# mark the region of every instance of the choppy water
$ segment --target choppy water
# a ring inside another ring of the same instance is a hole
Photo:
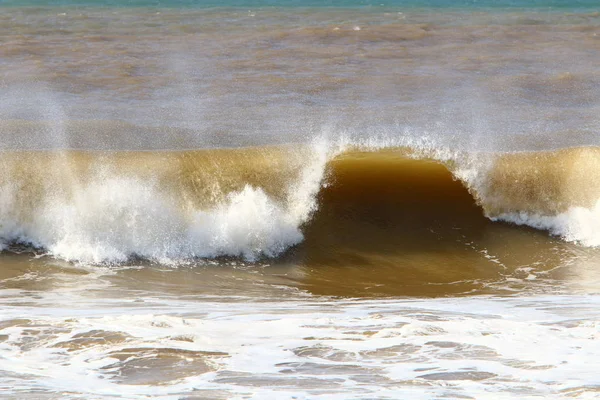
[[[600,124],[600,15],[593,1],[453,2],[425,2],[145,2],[0,2],[0,396],[7,398],[345,398],[598,398],[598,290],[600,282],[600,196],[598,135]]]

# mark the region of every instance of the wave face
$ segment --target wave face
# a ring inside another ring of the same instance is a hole
[[[310,146],[260,147],[244,149],[158,152],[86,152],[80,151],[4,152],[1,159],[0,198],[0,236],[5,249],[19,243],[41,249],[59,258],[90,263],[125,262],[133,256],[163,263],[180,263],[198,258],[239,257],[248,260],[279,256],[295,245],[303,244],[292,253],[317,262],[348,262],[347,258],[369,253],[372,257],[394,254],[404,257],[412,251],[452,248],[456,242],[471,243],[499,220],[534,227],[585,246],[600,246],[600,187],[594,174],[600,164],[600,148],[576,148],[547,152],[491,154],[462,154],[403,147],[361,146],[332,146],[322,142]]]

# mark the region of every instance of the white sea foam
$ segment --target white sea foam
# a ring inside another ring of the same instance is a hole
[[[0,382],[6,389],[5,395],[26,398],[28,393],[53,395],[61,392],[63,398],[106,398],[117,396],[133,399],[151,397],[164,399],[201,396],[209,398],[319,398],[350,399],[373,398],[461,398],[465,396],[480,399],[570,398],[594,398],[598,388],[597,370],[600,353],[597,345],[599,321],[597,296],[554,296],[523,298],[456,298],[420,300],[336,300],[315,298],[280,301],[221,301],[148,298],[136,301],[103,299],[85,302],[85,290],[81,298],[65,293],[43,293],[38,297],[43,307],[5,306],[0,313],[0,321],[9,322],[0,345],[3,361],[0,365]],[[193,370],[208,362],[208,370]],[[38,333],[31,337],[32,325]]]
[[[505,213],[493,218],[493,220],[501,220],[521,225],[526,225],[538,229],[547,230],[552,234],[558,236],[564,240],[577,243],[589,247],[596,247],[600,246],[600,199],[592,208],[578,207],[572,207],[562,213],[555,215],[534,214],[525,212],[513,213]]]
[[[175,199],[163,193],[153,184],[130,178],[111,177],[74,189],[72,198],[67,200],[59,196],[49,196],[39,209],[34,210],[29,220],[20,220],[9,195],[3,203],[3,216],[2,237],[9,240],[16,240],[46,249],[53,255],[64,259],[95,263],[108,262],[122,262],[134,255],[162,262],[179,261],[195,257],[213,257],[222,255],[241,256],[251,260],[261,255],[274,256],[302,240],[299,224],[303,221],[264,193],[261,189],[247,186],[238,192],[230,193],[224,201],[213,208],[186,213],[178,207]]]
[[[215,206],[190,210],[180,206],[177,193],[165,191],[155,182],[127,176],[106,169],[96,172],[90,181],[83,184],[70,184],[66,193],[51,187],[46,187],[41,201],[26,205],[19,202],[17,194],[25,189],[20,181],[7,181],[0,190],[0,235],[4,246],[11,241],[23,242],[45,249],[54,256],[68,260],[94,263],[121,262],[135,256],[165,263],[181,262],[197,257],[239,256],[251,261],[262,256],[274,257],[302,240],[300,225],[308,220],[315,209],[315,198],[320,188],[329,151],[325,142],[319,142],[314,145],[309,157],[304,159],[304,166],[298,179],[289,182],[286,199],[282,201],[271,197],[261,188],[247,185],[240,190],[231,192]],[[60,170],[59,174],[67,175],[70,171]]]

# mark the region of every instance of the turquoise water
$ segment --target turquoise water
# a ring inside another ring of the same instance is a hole
[[[510,8],[523,8],[573,10],[589,10],[600,9],[599,0],[463,0],[381,0],[377,1],[367,0],[227,0],[223,1],[213,0],[91,0],[84,1],[80,0],[56,0],[52,1],[34,0],[0,0],[0,6],[97,6],[120,7],[187,7],[202,8],[225,7],[255,8],[262,7],[377,7],[439,8],[457,8],[472,9],[491,8],[495,9]]]

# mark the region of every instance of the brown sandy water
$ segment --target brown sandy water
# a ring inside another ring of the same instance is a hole
[[[598,143],[600,19],[596,13],[523,10],[472,11],[421,9],[212,9],[64,7],[1,7],[0,12],[0,310],[0,397],[25,399],[136,398],[192,399],[247,398],[595,398],[598,393],[598,309],[600,224]]]

